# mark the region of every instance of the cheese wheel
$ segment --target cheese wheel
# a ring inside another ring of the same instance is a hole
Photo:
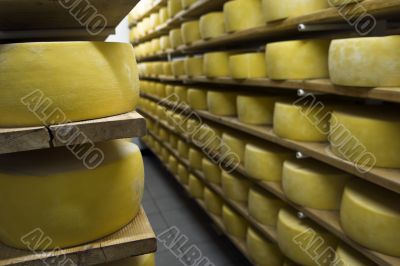
[[[262,0],[262,9],[264,16],[265,21],[268,22],[284,19],[291,17],[296,17],[306,15],[314,12],[318,10],[325,9],[330,7],[330,3],[338,0],[285,0],[276,1],[274,0]],[[351,0],[345,0],[348,4]]]
[[[236,116],[237,112],[236,103],[236,96],[238,96],[234,93],[223,91],[208,91],[207,96],[207,104],[209,112],[212,114],[220,116]]]
[[[172,48],[175,49],[182,45],[183,45],[183,41],[180,28],[176,29],[174,29],[169,32],[170,43]]]
[[[227,146],[230,148],[230,152],[236,155],[239,159],[242,164],[244,162],[245,152],[246,143],[245,138],[241,135],[228,132],[224,132],[222,135],[222,142]]]
[[[20,249],[29,249],[34,248],[39,250],[69,247],[93,241],[115,232],[130,222],[135,216],[139,210],[144,188],[144,172],[143,163],[139,148],[135,144],[121,140],[101,143],[96,143],[95,147],[85,146],[79,146],[75,147],[76,156],[68,148],[57,148],[1,155],[0,178],[0,190],[2,199],[0,203],[0,241],[9,246]],[[38,227],[53,241],[46,241],[31,243],[32,239],[39,235]],[[77,156],[82,157],[78,161]]]
[[[187,88],[183,86],[175,86],[174,88],[174,92],[176,95],[179,102],[182,102],[187,103]]]
[[[139,98],[139,86],[138,71],[133,50],[130,44],[118,43],[86,42],[40,42],[34,43],[0,44],[0,113],[5,115],[0,115],[0,127],[23,127],[56,124],[107,117],[133,111]]]
[[[244,167],[248,175],[255,179],[267,181],[279,182],[282,178],[282,169],[284,161],[293,158],[294,156],[293,152],[279,146],[269,143],[261,143],[259,144],[248,144],[245,146],[244,161]]]
[[[372,266],[376,265],[365,257],[360,254],[353,249],[347,246],[343,245],[339,245],[336,250],[336,255],[335,262],[331,265],[344,266],[348,266],[346,265],[355,266]]]
[[[221,216],[223,203],[220,197],[216,194],[207,188],[205,188],[204,191],[204,201],[206,209],[213,214],[220,216]]]
[[[193,20],[195,21],[191,21],[183,23],[181,27],[181,31],[182,39],[185,45],[190,45],[197,41],[201,39],[199,27],[199,21],[197,20]]]
[[[100,264],[102,266],[155,266],[155,255],[153,254],[148,254],[146,255],[138,256],[111,262]]]
[[[166,23],[169,18],[168,9],[167,7],[162,7],[161,9],[160,7],[159,14],[160,25],[161,25],[165,23]]]
[[[192,56],[194,57],[189,56],[185,58],[184,64],[185,70],[185,74],[190,77],[195,77],[202,76],[204,75],[203,58],[202,56]]]
[[[319,261],[335,257],[334,253],[337,246],[337,239],[316,224],[309,220],[301,219],[297,218],[296,214],[291,210],[283,208],[279,213],[278,217],[277,232],[277,236],[278,244],[283,254],[297,263],[308,266],[318,266],[323,264]]]
[[[324,142],[328,140],[330,114],[331,108],[327,106],[321,107],[314,105],[307,105],[293,104],[289,102],[276,102],[274,111],[273,128],[276,135],[282,138],[293,140],[309,142]]]
[[[230,75],[232,78],[239,79],[263,78],[268,76],[267,67],[265,57],[265,55],[262,51],[257,53],[249,53],[243,54],[233,55],[229,57],[229,63]]]
[[[333,41],[329,51],[329,69],[332,82],[339,85],[363,87],[400,87],[400,55],[396,52],[400,46],[400,36],[387,36],[385,37],[355,38],[351,39],[335,40]]]
[[[177,77],[185,75],[184,60],[185,59],[177,59],[172,61],[172,72],[175,77]]]
[[[179,156],[184,158],[188,158],[188,156],[189,148],[187,144],[180,140],[178,140],[178,144],[177,147],[179,148],[177,148]]]
[[[168,97],[174,94],[175,93],[174,90],[174,86],[168,84],[167,86],[166,84],[166,96]]]
[[[159,129],[158,137],[163,141],[168,141],[169,137],[169,133],[166,129],[162,128]]]
[[[150,15],[150,28],[153,30],[155,30],[158,25],[159,27],[160,23],[160,18],[158,13],[154,13]]]
[[[222,188],[225,196],[230,199],[236,201],[243,202],[247,202],[248,200],[249,188],[250,184],[248,180],[226,173],[228,172],[222,171],[222,175],[221,180]]]
[[[204,40],[206,40],[218,37],[224,34],[225,32],[225,27],[224,16],[223,12],[210,12],[200,17],[200,21],[199,25],[201,38]]]
[[[227,33],[231,33],[261,26],[264,24],[264,20],[261,8],[261,0],[235,0],[233,1],[229,1],[224,4],[223,11],[225,19],[225,30]]]
[[[163,62],[155,62],[154,65],[154,71],[156,76],[158,77],[163,74]]]
[[[257,266],[282,266],[283,260],[284,258],[278,246],[268,241],[257,232],[253,228],[249,227],[247,232],[246,243],[247,248],[250,258],[255,262]]]
[[[177,173],[179,180],[182,184],[187,185],[188,183],[189,174],[187,168],[184,166],[180,164],[179,164],[177,169]]]
[[[221,182],[221,170],[219,166],[211,162],[209,159],[203,158],[202,161],[202,167],[203,173],[205,178],[208,182],[216,184],[220,184]]]
[[[196,149],[192,148],[189,149],[188,157],[189,163],[192,168],[196,170],[202,170],[202,161],[203,157],[204,157],[202,152]]]
[[[172,63],[170,62],[164,62],[163,65],[163,75],[170,76],[174,75],[173,74]]]
[[[188,183],[189,191],[190,195],[195,198],[201,199],[203,198],[204,186],[203,182],[192,174],[190,174]]]
[[[242,239],[246,239],[248,225],[246,220],[230,208],[228,206],[224,205],[222,209],[222,218],[224,226],[229,235]]]
[[[230,73],[229,68],[229,53],[225,52],[210,52],[204,54],[204,62],[203,71],[206,76],[212,78],[221,77],[225,77],[229,76]]]
[[[170,155],[168,159],[168,165],[170,170],[173,174],[177,174],[177,169],[178,165],[177,160],[174,156]]]
[[[281,200],[272,195],[265,191],[259,190],[261,189],[252,188],[249,193],[248,208],[250,216],[260,223],[267,226],[276,226],[278,218],[278,214],[281,208],[285,207],[285,203]]]
[[[170,153],[166,148],[162,147],[161,148],[161,153],[160,151],[161,157],[161,158],[164,164],[167,164],[169,160]]]
[[[188,89],[187,97],[188,103],[190,107],[196,110],[207,110],[207,91],[203,89]]]
[[[311,39],[309,40],[300,40],[271,43],[267,44],[266,49],[266,58],[269,77],[272,79],[281,80],[294,79],[298,80],[324,78],[329,78],[328,55],[330,40],[323,40]]]
[[[170,37],[167,35],[165,36],[160,37],[160,47],[162,51],[168,51],[166,50],[171,49],[171,44]]]
[[[368,248],[384,254],[399,257],[400,255],[400,207],[399,203],[400,197],[395,193],[369,183],[357,179],[350,182],[346,187],[343,196],[340,212],[340,219],[343,230],[351,239]]]
[[[168,16],[171,18],[173,18],[178,12],[182,10],[182,4],[181,0],[168,0],[167,6],[168,10]]]
[[[281,99],[280,97],[270,96],[263,96],[259,95],[255,96],[249,95],[237,95],[237,108],[238,118],[240,122],[253,125],[271,125],[273,121],[273,117],[275,102]]]
[[[299,205],[306,207],[325,210],[339,210],[342,196],[344,188],[350,176],[347,174],[334,168],[311,159],[306,159],[304,160],[289,160],[284,162],[282,176],[282,182],[284,193],[290,200]]]
[[[189,8],[192,4],[196,2],[198,0],[181,0],[182,5],[181,3],[183,9],[185,9]]]
[[[400,131],[400,119],[397,114],[397,109],[385,109],[378,107],[370,107],[360,108],[348,108],[341,110],[334,111],[332,115],[329,139],[333,153],[342,158],[356,164],[357,168],[362,171],[366,171],[372,167],[400,168],[400,158],[397,153],[400,149],[400,141],[399,137]]]

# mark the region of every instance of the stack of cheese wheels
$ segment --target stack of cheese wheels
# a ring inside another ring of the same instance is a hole
[[[189,8],[192,4],[196,2],[198,0],[181,0],[182,5],[181,3],[183,9],[185,9]]]
[[[187,168],[183,165],[179,164],[178,166],[177,173],[179,180],[182,184],[187,185],[188,183],[189,174]]]
[[[323,164],[311,159],[306,159],[304,160],[289,160],[284,162],[282,177],[282,182],[284,193],[289,199],[295,203],[305,207],[327,210],[339,210],[342,196],[344,188],[350,176],[346,173],[340,171],[335,168]]]
[[[166,23],[169,18],[168,9],[167,7],[162,7],[161,9],[160,7],[159,14],[160,25],[161,25],[165,23]]]
[[[168,35],[160,37],[160,45],[161,51],[168,51],[166,50],[171,49],[171,43],[170,39]]]
[[[189,150],[188,157],[189,163],[191,167],[192,168],[196,170],[202,170],[202,161],[203,157],[204,157],[202,152],[194,148],[190,148]]]
[[[154,254],[148,254],[146,255],[145,255],[134,257],[129,258],[116,261],[102,264],[99,266],[156,266],[155,262],[155,258]]]
[[[282,169],[284,161],[293,158],[294,156],[293,152],[291,151],[271,143],[261,143],[257,144],[247,144],[245,148],[244,163],[244,167],[246,171],[251,177],[259,180],[268,181],[272,181],[277,182],[281,181],[282,175]]]
[[[174,29],[169,32],[170,43],[172,48],[175,49],[180,46],[183,45],[183,42],[180,28],[176,29]]]
[[[232,132],[228,131],[230,132],[224,132],[222,135],[222,143],[230,149],[230,154],[233,154],[239,161],[241,164],[244,160],[245,154],[245,149],[246,145],[245,138],[241,135],[237,133]]]
[[[184,158],[188,158],[189,146],[181,140],[178,140],[178,146],[177,144],[178,149],[177,147],[178,154],[179,156]]]
[[[191,174],[189,174],[189,178],[188,185],[190,195],[195,198],[199,199],[203,199],[204,193],[204,184],[200,179],[195,176]]]
[[[187,98],[188,103],[191,108],[197,110],[207,110],[208,107],[207,102],[207,90],[202,89],[198,89],[190,88],[192,89],[188,89]]]
[[[220,184],[221,182],[221,170],[219,166],[213,163],[208,159],[207,158],[203,158],[202,161],[202,167],[203,173],[205,178],[208,182],[216,184]]]
[[[168,161],[168,166],[170,170],[173,174],[177,174],[177,169],[178,165],[176,157],[172,155],[170,155]]]
[[[167,76],[172,76],[173,74],[172,67],[172,63],[170,62],[164,62],[163,65],[163,74]]]
[[[304,97],[292,103],[290,102],[278,102],[275,104],[273,124],[273,130],[279,137],[297,141],[312,142],[324,142],[328,140],[329,130],[329,121],[331,117],[331,113],[332,107],[324,105],[310,105]],[[304,103],[301,102],[304,99]]]
[[[255,53],[249,53],[233,55],[229,56],[229,63],[230,75],[232,78],[239,79],[263,78],[268,76],[267,67],[265,58],[265,54],[262,52]]]
[[[387,255],[398,257],[400,256],[400,205],[398,204],[400,199],[399,195],[369,183],[357,179],[353,179],[346,187],[343,196],[340,212],[340,219],[343,230],[353,240],[368,248]]]
[[[223,11],[225,19],[225,32],[230,33],[240,31],[264,25],[264,20],[261,8],[261,0],[233,0],[228,2],[224,4]]]
[[[185,59],[176,59],[172,61],[172,72],[175,77],[177,77],[185,75],[184,60]]]
[[[182,10],[182,0],[168,0],[167,6],[168,10],[168,16],[171,18],[173,18],[178,12]]]
[[[204,201],[206,209],[213,214],[220,216],[221,216],[223,203],[220,197],[215,193],[207,188],[205,188],[204,191]]]
[[[204,71],[203,71],[206,76],[212,78],[221,77],[225,77],[229,76],[230,73],[229,68],[229,53],[225,52],[210,52],[204,54],[204,66],[203,64]]]
[[[260,235],[260,234],[250,227],[249,227],[247,232],[246,243],[249,256],[256,264],[258,266],[282,266],[284,258],[278,246],[268,241]]]
[[[272,79],[281,80],[294,79],[298,80],[322,78],[329,78],[328,61],[329,48],[330,40],[322,40],[310,39],[308,40],[300,40],[279,42],[267,44],[266,49],[266,58],[269,77]]]
[[[190,77],[195,77],[202,76],[204,75],[203,58],[202,56],[190,56],[186,57],[184,66],[186,75]]]
[[[273,122],[273,118],[274,108],[276,101],[283,99],[277,96],[245,95],[237,95],[237,113],[239,121],[243,123],[254,125],[271,125]]]
[[[229,92],[225,91],[208,91],[207,96],[207,104],[209,112],[215,115],[222,116],[236,116],[237,112],[236,103],[236,97],[237,97],[236,93]]]
[[[222,187],[225,196],[230,199],[235,201],[242,202],[247,202],[248,200],[249,189],[250,185],[249,181],[245,179],[235,175],[229,174],[223,170],[221,179]]]
[[[230,235],[244,240],[246,238],[248,225],[246,220],[230,208],[228,206],[224,205],[222,211],[222,218],[224,226],[226,230]]]
[[[0,203],[0,241],[12,247],[23,249],[29,249],[21,239],[35,228],[40,227],[53,242],[38,243],[37,249],[63,248],[81,244],[92,241],[110,234],[120,229],[131,221],[139,211],[144,185],[144,172],[142,159],[139,148],[135,145],[123,140],[100,143],[96,143],[96,149],[86,146],[81,147],[87,149],[86,156],[79,160],[66,148],[58,148],[1,155],[0,178],[0,191],[3,199]]]
[[[106,117],[133,111],[138,101],[139,89],[138,71],[135,61],[135,56],[132,48],[129,44],[93,42],[42,42],[36,43],[0,44],[0,82],[1,86],[0,97],[0,113],[9,115],[0,115],[0,127],[23,127],[65,123],[71,121],[78,121]],[[48,102],[52,103],[48,108]],[[62,114],[58,111],[62,109]]]
[[[312,13],[318,10],[329,8],[330,7],[329,3],[332,1],[320,0],[283,0],[279,1],[269,0],[262,0],[262,9],[264,16],[265,21],[268,22],[285,19],[291,17],[296,17]],[[352,1],[345,1],[344,2],[348,3]],[[332,0],[337,1],[339,0]]]
[[[358,169],[364,172],[374,167],[395,168],[400,168],[400,158],[398,155],[400,148],[400,141],[399,137],[400,131],[400,120],[396,109],[386,109],[378,107],[366,106],[361,107],[345,108],[334,111],[331,118],[329,140],[331,146],[331,150],[338,156],[355,164]]]
[[[224,34],[225,32],[224,16],[223,12],[212,12],[204,15],[200,17],[199,28],[200,26],[200,33],[202,40],[206,40],[218,37]]]
[[[339,85],[365,87],[400,87],[400,56],[397,52],[400,46],[400,36],[387,36],[385,37],[355,38],[351,39],[336,40],[332,41],[329,53],[329,69],[332,82]]]
[[[191,21],[183,23],[181,27],[181,31],[182,39],[185,45],[190,45],[197,41],[201,39],[199,25],[199,20],[193,20],[195,21]]]
[[[272,195],[265,191],[256,188],[252,188],[249,193],[248,206],[249,213],[251,217],[252,217],[260,223],[267,226],[271,226],[275,227],[277,223],[278,218],[278,214],[281,208],[285,207],[285,203],[281,200]]]
[[[174,90],[175,95],[179,102],[187,103],[187,87],[183,86],[176,86],[175,85]]]
[[[377,264],[375,264],[357,252],[355,250],[344,245],[339,245],[336,250],[336,255],[334,263],[331,265],[342,265],[361,266],[373,266]]]
[[[277,237],[279,246],[284,255],[285,255],[293,261],[302,265],[316,266],[321,265],[319,261],[314,259],[319,258],[324,259],[335,258],[334,250],[337,248],[337,239],[331,235],[318,225],[309,220],[300,220],[293,211],[289,209],[283,208],[279,213],[278,217],[277,232]],[[318,245],[312,244],[314,243],[318,243]],[[311,253],[314,256],[310,256]]]

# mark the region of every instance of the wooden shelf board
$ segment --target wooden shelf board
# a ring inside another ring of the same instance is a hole
[[[139,213],[132,222],[119,231],[103,239],[86,244],[80,246],[52,251],[47,251],[34,253],[29,251],[17,250],[0,244],[0,265],[31,265],[29,266],[43,265],[44,261],[49,262],[53,260],[61,260],[70,259],[78,265],[83,266],[95,265],[121,259],[155,252],[157,243],[155,235],[143,209],[141,209]]]

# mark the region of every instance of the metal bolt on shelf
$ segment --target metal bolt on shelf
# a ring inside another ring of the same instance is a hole
[[[299,211],[298,213],[297,211],[297,217],[300,219],[306,219],[307,217],[305,213],[304,215],[304,213]]]
[[[296,158],[299,159],[305,159],[310,157],[306,155],[301,152],[296,152]]]

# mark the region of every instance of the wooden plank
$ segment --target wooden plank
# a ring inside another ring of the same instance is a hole
[[[78,265],[85,266],[100,264],[121,259],[155,252],[157,243],[155,235],[143,209],[142,208],[133,221],[119,231],[105,238],[86,244],[80,246],[52,251],[48,251],[33,253],[28,251],[18,250],[0,244],[0,265],[26,265],[35,266],[44,265],[44,262],[51,264],[69,259]]]
[[[30,127],[28,128],[0,128],[0,154],[10,153],[31,150],[50,148],[50,137],[46,128],[44,127]]]

